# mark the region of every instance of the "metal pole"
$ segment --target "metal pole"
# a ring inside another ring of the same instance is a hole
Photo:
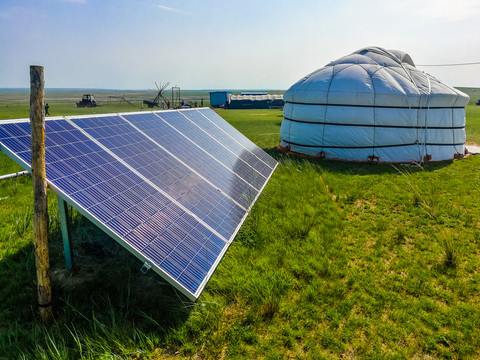
[[[39,313],[44,323],[50,322],[53,318],[52,305],[52,298],[48,245],[48,228],[47,187],[45,165],[45,120],[44,97],[44,70],[42,66],[30,66],[30,113],[31,135],[31,162],[34,199],[33,230],[37,283]]]
[[[0,176],[0,180],[2,180],[17,177],[25,175],[29,174],[28,173],[28,171],[22,171],[20,172],[19,172],[3,175]]]
[[[72,264],[73,255],[71,249],[69,237],[68,220],[68,213],[67,206],[64,200],[60,196],[56,196],[58,197],[58,203],[60,220],[64,252],[66,267],[68,270],[72,270]]]

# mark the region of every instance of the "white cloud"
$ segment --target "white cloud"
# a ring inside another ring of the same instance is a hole
[[[169,7],[162,5],[156,5],[156,7],[164,11],[173,12],[182,13],[180,14],[185,14],[184,12],[178,9]]]

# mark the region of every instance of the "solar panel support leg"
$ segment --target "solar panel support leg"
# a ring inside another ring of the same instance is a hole
[[[72,267],[72,263],[73,255],[71,249],[69,235],[68,226],[67,207],[65,201],[60,197],[58,197],[58,202],[60,221],[62,236],[63,243],[66,268],[71,271]]]

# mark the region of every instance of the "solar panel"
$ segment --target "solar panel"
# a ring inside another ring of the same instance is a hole
[[[208,108],[197,109],[52,118],[46,118],[46,171],[48,184],[60,196],[140,259],[151,263],[154,270],[192,300],[197,299],[276,167],[277,162]],[[0,122],[0,142],[2,149],[26,169],[30,171],[30,124],[28,119]]]
[[[276,160],[271,157],[254,143],[244,136],[237,136],[238,131],[231,125],[222,118],[216,113],[212,111],[208,108],[202,108],[197,111],[205,116],[208,120],[214,124],[222,130],[237,142],[241,144],[247,150],[255,155],[271,168],[275,168],[277,164]]]

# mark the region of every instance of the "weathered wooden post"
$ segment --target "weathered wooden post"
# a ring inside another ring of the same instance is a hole
[[[44,97],[44,70],[42,66],[30,66],[30,85],[31,89],[30,98],[31,149],[32,178],[33,182],[34,202],[33,227],[34,245],[37,280],[38,302],[40,315],[44,323],[53,320],[52,303],[52,296],[50,278],[50,271],[48,245],[48,222],[47,199],[47,188],[45,164],[45,120]]]

